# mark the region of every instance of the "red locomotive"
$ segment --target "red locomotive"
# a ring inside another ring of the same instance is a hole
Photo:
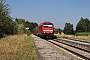
[[[51,38],[52,37],[53,39],[54,35],[54,27],[53,23],[49,22],[44,22],[40,24],[35,28],[34,28],[33,32],[34,34],[44,38],[49,38],[50,37]]]

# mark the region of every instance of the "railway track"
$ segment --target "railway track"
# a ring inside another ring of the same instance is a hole
[[[68,39],[58,38],[60,39],[48,40],[47,41],[53,44],[66,50],[76,55],[81,58],[86,60],[90,60],[90,42],[89,41],[79,40],[72,39]]]
[[[81,40],[71,39],[66,39],[60,38],[55,41],[57,41],[70,46],[83,50],[87,52],[90,52],[90,41]]]
[[[86,40],[82,40],[70,38],[70,40],[78,41],[86,43],[90,43],[90,41]]]

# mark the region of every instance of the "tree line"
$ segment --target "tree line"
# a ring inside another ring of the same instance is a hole
[[[16,33],[18,34],[27,33],[28,30],[28,33],[31,33],[33,30],[38,24],[35,22],[31,22],[27,21],[24,19],[21,18],[17,19],[16,17],[15,21],[17,29],[16,27]],[[25,29],[25,28],[29,28],[30,29]]]
[[[10,11],[9,4],[6,4],[6,0],[0,0],[0,38],[5,36],[8,35],[19,34],[28,32],[27,31],[28,30],[25,30],[25,28],[29,28],[29,30],[28,31],[31,32],[32,32],[33,28],[38,25],[36,22],[31,22],[27,21],[24,19],[17,19],[19,18],[13,19],[10,15]]]
[[[62,31],[60,28],[58,29],[55,28],[55,32],[58,32],[59,29],[59,32],[64,32],[66,34],[74,34],[78,32],[90,32],[90,20],[87,18],[83,18],[82,16],[79,22],[78,22],[76,26],[76,30],[74,30],[73,25],[74,24],[69,23],[65,23],[64,29]]]

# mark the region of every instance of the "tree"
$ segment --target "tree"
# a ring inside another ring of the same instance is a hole
[[[38,25],[35,21],[35,23],[31,22],[25,21],[26,20],[21,18],[19,19],[20,18],[16,19],[18,18],[15,19],[17,26],[17,31],[19,34],[26,33],[26,32],[25,28],[29,28],[29,31],[32,32],[34,28]]]
[[[58,32],[61,33],[63,31],[59,28],[58,27]]]
[[[65,26],[63,32],[66,34],[74,34],[73,24],[67,23],[65,23]]]
[[[76,32],[90,32],[90,23],[89,19],[85,18],[84,20],[81,16],[81,18],[77,25],[76,26]]]
[[[38,25],[35,21],[33,24],[34,29],[37,25],[38,27]]]
[[[56,35],[59,31],[60,34],[62,31],[62,29],[58,28],[54,28],[54,32]]]
[[[14,27],[14,22],[13,22],[11,17],[10,16],[10,9],[8,4],[6,4],[6,0],[0,0],[0,37],[3,37],[5,34],[9,35],[10,34],[14,34],[14,29],[13,31]]]
[[[26,22],[25,19],[19,18],[18,19],[16,18],[15,20],[17,28],[17,33],[20,34],[25,33],[25,26]]]

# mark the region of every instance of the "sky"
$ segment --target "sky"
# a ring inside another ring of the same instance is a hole
[[[73,24],[75,30],[77,24],[79,21],[81,17],[90,19],[90,0],[7,0],[7,1],[6,3],[10,5],[11,11],[10,16],[14,18],[22,18],[30,22],[35,22],[39,24],[45,21],[49,21],[53,23],[54,23],[56,29],[57,28],[64,29],[65,23],[69,23]]]

